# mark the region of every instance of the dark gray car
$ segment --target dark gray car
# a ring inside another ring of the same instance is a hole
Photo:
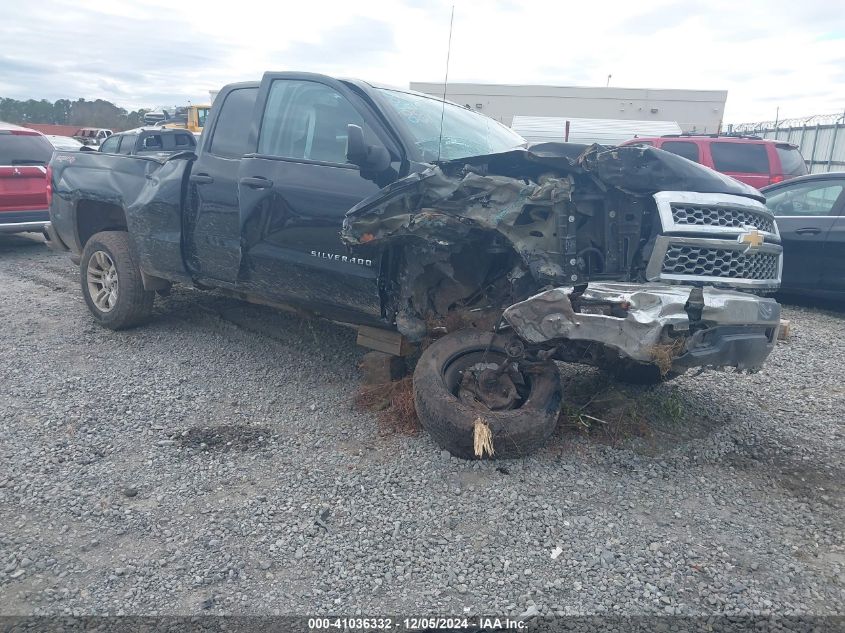
[[[142,127],[115,134],[101,144],[99,151],[105,153],[129,155],[167,155],[182,151],[193,151],[196,147],[196,138],[190,131],[184,130],[155,127]]]
[[[784,251],[781,291],[824,297],[845,298],[845,172],[809,174],[760,189],[766,197],[766,204],[776,217]]]

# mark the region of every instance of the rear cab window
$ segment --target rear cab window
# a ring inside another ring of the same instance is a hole
[[[161,151],[165,148],[161,134],[151,134],[143,137],[143,146],[141,151]]]
[[[808,173],[805,160],[796,146],[784,144],[777,144],[776,151],[781,164],[782,175],[787,176],[800,176]]]
[[[217,156],[228,158],[240,158],[249,151],[248,138],[248,132],[258,91],[257,87],[234,89],[226,96],[216,121],[210,143],[209,152]]]
[[[713,141],[710,146],[714,167],[718,171],[725,173],[748,173],[769,175],[770,168],[766,145],[762,143],[746,143]]]
[[[39,134],[19,133],[13,133],[9,131],[0,130],[0,165],[7,166],[36,165],[46,165],[52,157],[53,147],[47,139]]]
[[[700,162],[699,146],[695,143],[690,141],[664,141],[660,147],[660,149],[673,153],[694,162]]]
[[[192,135],[180,133],[174,135],[175,137],[175,146],[178,148],[187,148],[195,146],[195,141]]]

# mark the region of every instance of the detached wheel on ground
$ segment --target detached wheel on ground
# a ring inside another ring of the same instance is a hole
[[[479,457],[516,458],[525,456],[544,445],[556,427],[562,400],[560,376],[553,362],[516,365],[509,356],[509,338],[471,328],[449,334],[436,341],[423,352],[414,372],[414,395],[416,411],[422,425],[439,445],[454,455],[466,459],[475,459]],[[493,452],[481,451],[482,455],[476,454],[479,432]]]
[[[155,293],[144,289],[140,269],[129,239],[128,233],[119,231],[105,231],[93,235],[85,245],[80,264],[82,292],[89,309],[97,321],[105,327],[116,330],[128,328],[138,325],[148,318],[152,309]]]

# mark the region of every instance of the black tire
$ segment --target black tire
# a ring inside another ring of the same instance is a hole
[[[453,392],[454,370],[450,371],[450,366],[461,358],[480,353],[500,359],[506,358],[508,338],[474,329],[464,329],[447,335],[436,341],[423,352],[416,366],[413,380],[416,411],[421,424],[438,444],[455,456],[466,459],[477,459],[474,450],[474,422],[481,416],[488,424],[492,433],[493,457],[508,459],[524,457],[544,445],[556,427],[562,400],[560,376],[556,366],[551,362],[533,367],[529,377],[530,391],[521,406],[510,410],[492,411],[475,408],[458,399]]]
[[[86,242],[80,263],[82,293],[89,309],[99,324],[110,329],[117,330],[134,327],[145,321],[151,313],[155,295],[155,291],[148,291],[144,289],[137,257],[131,244],[128,233],[120,231],[103,231],[95,234]],[[89,280],[89,272],[95,275],[94,279],[103,279],[89,269],[92,257],[96,259],[91,270],[96,271],[103,267],[96,263],[103,258],[97,253],[104,253],[113,265],[116,281],[116,288],[113,305],[107,310],[102,307],[103,301],[92,295],[93,290]]]

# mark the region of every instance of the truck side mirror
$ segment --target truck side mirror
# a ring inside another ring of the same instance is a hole
[[[372,180],[390,168],[391,158],[389,151],[384,146],[365,144],[362,127],[350,123],[347,127],[347,160],[360,168],[363,177]]]

